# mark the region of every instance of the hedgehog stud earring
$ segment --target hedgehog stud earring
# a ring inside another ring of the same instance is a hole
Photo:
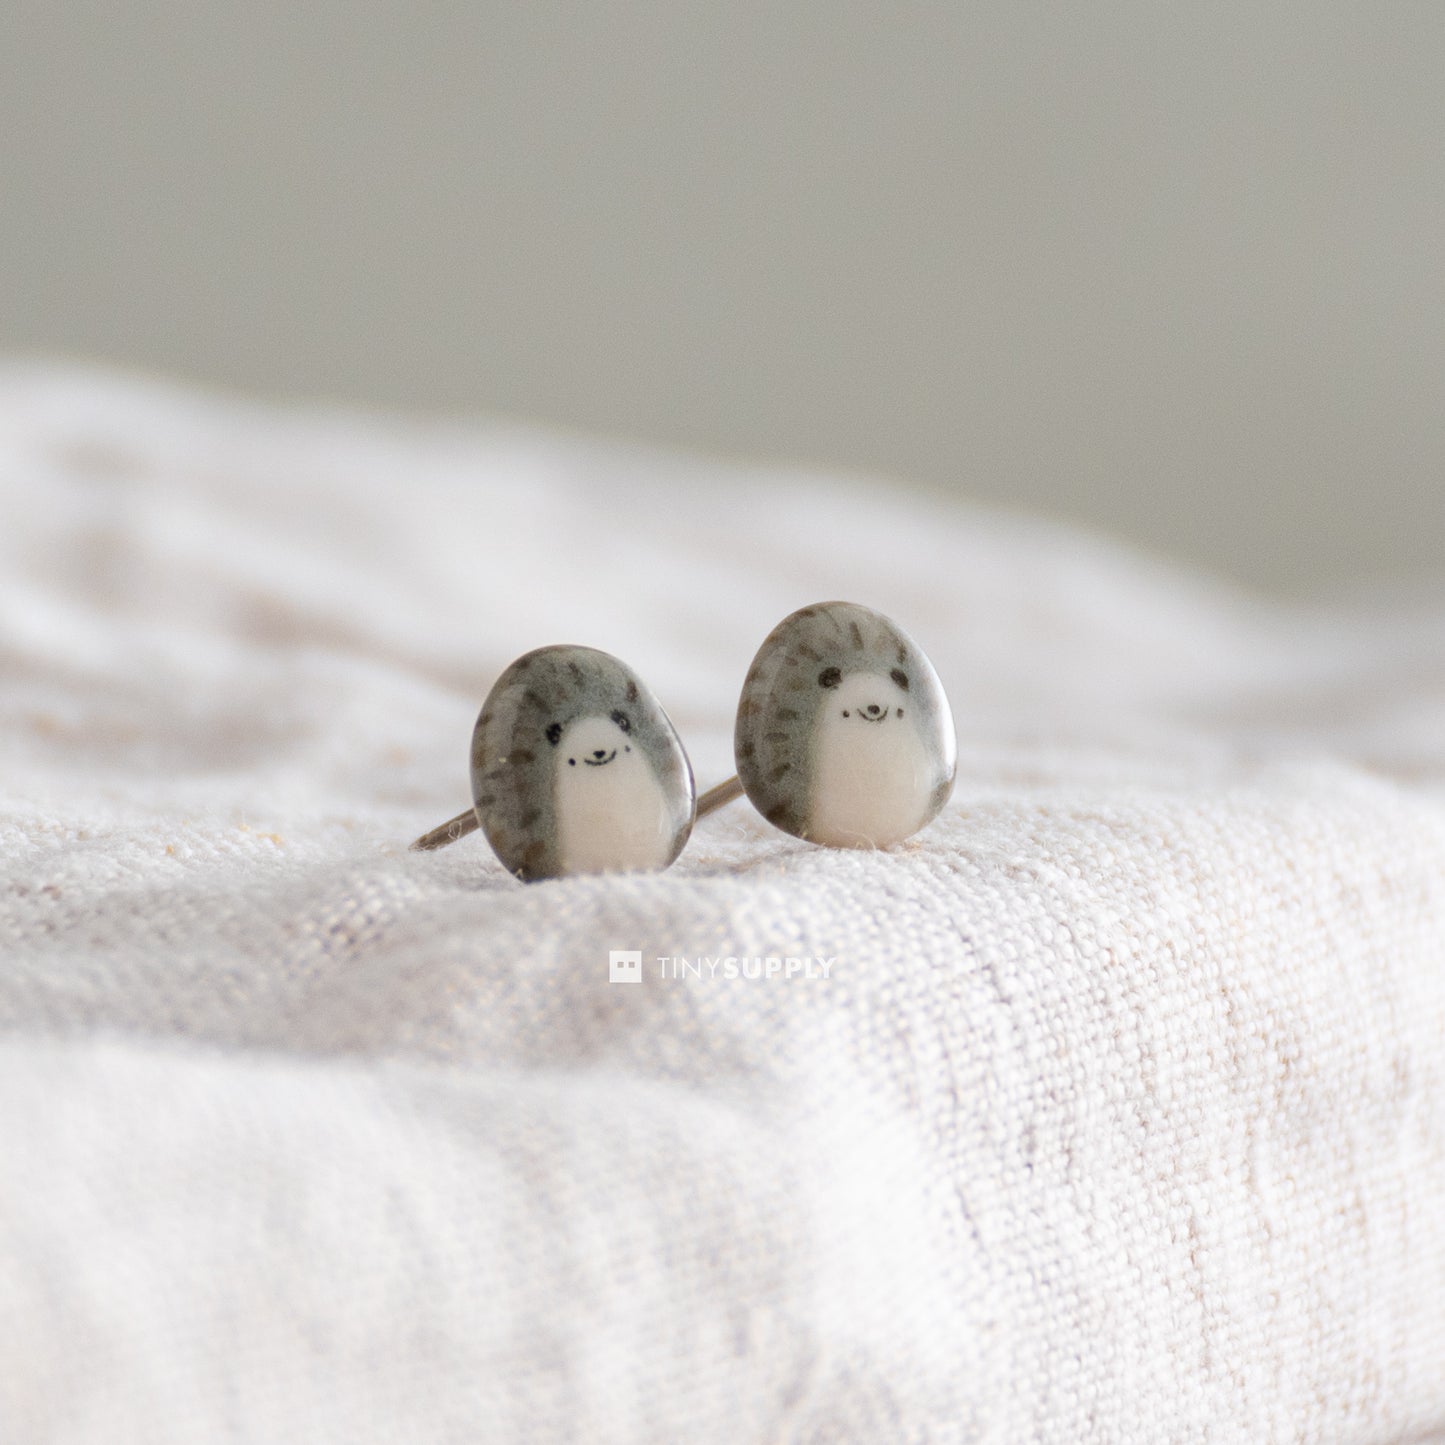
[[[473,808],[417,839],[410,847],[427,851],[444,846],[481,827],[504,867],[526,882],[577,874],[662,870],[675,860],[689,837],[695,817],[695,792],[691,765],[670,720],[654,696],[628,667],[607,653],[581,646],[551,646],[532,651],[512,662],[487,695],[474,729],[471,750]]]
[[[775,627],[756,654],[742,690],[735,725],[735,757],[738,776],[710,790],[698,801],[697,816],[703,816],[745,792],[758,811],[778,828],[805,840],[833,847],[884,847],[908,838],[932,821],[950,797],[955,779],[957,743],[950,708],[936,671],[914,641],[885,616],[857,604],[829,602],[799,609]]]

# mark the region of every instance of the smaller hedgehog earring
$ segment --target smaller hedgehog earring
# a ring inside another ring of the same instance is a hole
[[[503,865],[523,882],[580,874],[667,869],[689,838],[695,816],[695,791],[690,763],[673,725],[657,700],[628,667],[607,653],[580,646],[550,646],[533,651],[512,662],[490,690],[474,729],[471,748],[472,808],[417,839],[410,847],[426,851],[448,845],[480,827]]]
[[[935,818],[951,794],[955,778],[957,743],[950,708],[935,669],[913,640],[885,616],[856,604],[832,601],[800,609],[775,627],[756,654],[742,690],[734,729],[737,776],[706,792],[697,804],[698,818],[745,794],[762,815],[780,829],[808,841],[835,847],[884,847],[912,836]]]

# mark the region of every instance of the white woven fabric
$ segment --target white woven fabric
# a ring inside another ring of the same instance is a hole
[[[1265,605],[1066,530],[822,478],[702,464],[533,436],[244,407],[97,376],[11,369],[0,394],[0,1440],[30,1442],[389,1442],[1400,1441],[1445,1425],[1445,604],[1395,599],[1313,610]],[[668,874],[517,885],[476,837],[431,856],[404,844],[466,803],[469,727],[496,672],[528,647],[565,640],[612,650],[655,685],[708,785],[728,772],[731,711],[753,649],[786,611],[834,596],[869,603],[898,619],[933,657],[953,700],[962,748],[956,799],[927,833],[891,853],[833,853],[783,838],[738,805],[706,821]],[[658,976],[676,955],[832,957],[829,978]],[[642,985],[608,985],[611,948],[642,950]]]

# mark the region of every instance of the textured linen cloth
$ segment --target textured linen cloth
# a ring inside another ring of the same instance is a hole
[[[99,374],[13,367],[0,375],[0,1432],[3,1442],[387,1442],[1406,1441],[1445,1425],[1445,597],[1369,598],[1310,608],[1262,602],[1080,533],[834,478],[701,462],[529,433],[241,405]],[[778,834],[740,802],[699,824],[680,862],[665,874],[517,884],[476,836],[429,856],[405,844],[466,805],[469,731],[487,687],[511,658],[542,643],[578,642],[615,652],[652,684],[690,749],[701,787],[727,776],[736,693],[759,641],[792,608],[836,596],[884,610],[930,653],[952,698],[961,744],[956,796],[926,833],[888,852],[830,852]],[[828,976],[712,977],[658,961],[732,956],[832,959]],[[609,950],[641,951],[641,985],[608,984]]]

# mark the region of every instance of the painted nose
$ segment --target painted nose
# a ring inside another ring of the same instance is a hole
[[[882,710],[879,704],[868,704],[865,710],[869,716],[877,716]]]
[[[594,750],[593,757],[600,760],[606,756],[606,749],[600,749]]]

